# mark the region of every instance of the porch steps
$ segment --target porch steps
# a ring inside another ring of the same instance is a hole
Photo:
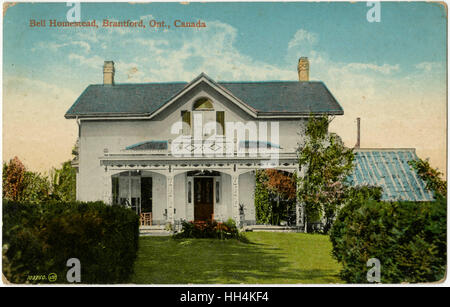
[[[172,235],[172,232],[165,229],[165,226],[161,225],[156,225],[152,226],[140,226],[140,235],[143,236],[168,236]]]
[[[243,227],[243,231],[256,232],[303,232],[303,228],[302,227],[292,226],[286,226],[266,225],[251,225],[249,226],[245,226]]]

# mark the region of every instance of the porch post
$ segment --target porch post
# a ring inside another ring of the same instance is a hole
[[[296,226],[299,227],[304,227],[304,203],[300,202],[300,201],[297,194],[296,197]],[[298,168],[296,172],[297,174],[297,178],[303,177],[304,176],[304,172],[301,171],[300,172]],[[299,189],[299,184],[297,179],[296,186],[296,193]]]
[[[111,171],[108,170],[107,166],[105,166],[104,169],[105,169],[103,179],[103,196],[102,198],[103,202],[109,205],[113,204],[112,203],[112,186]]]
[[[239,174],[233,174],[232,177],[232,214],[237,226],[240,227],[240,223],[239,204]]]
[[[172,173],[168,173],[166,176],[167,196],[167,222],[174,224],[174,176]]]

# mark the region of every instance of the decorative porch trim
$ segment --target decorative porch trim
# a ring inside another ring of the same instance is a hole
[[[167,221],[173,224],[174,224],[174,175],[170,173],[169,172],[166,176],[167,196]]]
[[[238,227],[240,226],[240,222],[239,203],[239,174],[233,174],[231,179],[232,187],[232,215]]]

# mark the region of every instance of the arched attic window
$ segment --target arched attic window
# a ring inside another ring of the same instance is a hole
[[[212,110],[214,109],[212,101],[208,98],[204,97],[196,100],[193,105],[193,110],[195,111],[208,110]]]
[[[193,113],[201,113],[202,118],[204,123],[215,121],[217,123],[216,130],[216,135],[225,135],[225,111],[207,112],[198,112],[201,111],[214,111],[214,106],[212,100],[206,97],[201,97],[194,102],[192,107]],[[191,126],[191,111],[183,110],[181,116],[182,114],[182,120],[184,124],[185,129],[183,131],[183,135],[188,135],[192,133]]]

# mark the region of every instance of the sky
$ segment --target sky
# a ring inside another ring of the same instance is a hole
[[[300,56],[307,56],[310,61],[310,79],[323,81],[343,107],[345,114],[334,119],[329,130],[339,134],[348,147],[356,144],[356,118],[361,117],[361,148],[415,148],[419,158],[430,158],[431,165],[446,172],[447,111],[446,9],[438,3],[412,2],[381,2],[379,22],[368,22],[367,13],[371,8],[366,2],[352,3],[341,2],[285,3],[148,3],[116,3],[81,3],[81,21],[96,20],[100,28],[53,28],[48,26],[49,20],[66,21],[66,12],[72,8],[63,3],[20,3],[7,9],[3,21],[3,162],[17,155],[29,169],[45,173],[71,158],[71,151],[77,136],[76,120],[64,120],[64,114],[88,85],[102,83],[102,65],[105,60],[113,60],[116,64],[116,83],[128,83],[190,81],[203,71],[216,81],[297,80],[297,63]],[[119,28],[101,28],[103,19],[114,21],[143,20],[147,27],[143,29]],[[205,22],[206,28],[174,28],[173,20]],[[165,21],[172,28],[158,29],[149,27],[149,20]],[[46,27],[29,27],[31,20],[46,20]]]

